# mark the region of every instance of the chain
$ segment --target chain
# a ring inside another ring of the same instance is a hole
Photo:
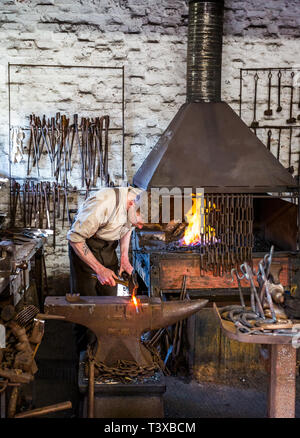
[[[119,360],[114,367],[110,367],[104,364],[103,362],[95,361],[95,381],[105,383],[108,379],[112,379],[122,383],[128,383],[133,380],[141,380],[152,377],[156,372],[161,371],[165,374],[170,374],[169,370],[166,368],[155,347],[146,346],[144,342],[143,345],[152,353],[153,362],[153,366],[140,366],[136,361]],[[85,375],[88,376],[88,361],[94,359],[90,346],[87,348],[87,355],[88,359],[85,364]]]
[[[234,267],[238,264],[244,261],[250,261],[252,257],[253,237],[253,199],[252,195],[243,194],[237,195],[223,194],[219,195],[215,194],[206,194],[204,197],[204,218],[205,226],[201,238],[201,243],[202,241],[200,259],[201,275],[205,275],[204,271],[213,271],[214,276],[223,276],[225,272],[229,272]]]

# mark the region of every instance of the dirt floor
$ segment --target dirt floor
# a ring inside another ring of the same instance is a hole
[[[267,409],[267,390],[268,382],[267,375],[256,376],[241,376],[237,379],[228,379],[220,384],[204,382],[198,382],[190,378],[176,377],[171,376],[166,378],[167,389],[164,398],[165,418],[261,418],[266,417]],[[33,403],[33,408],[35,408],[70,400],[73,404],[73,409],[43,416],[49,418],[78,418],[79,396],[77,381],[77,364],[71,324],[60,321],[47,321],[45,335],[37,354],[36,359],[39,370],[32,385]],[[300,377],[297,377],[297,392],[296,415],[300,419]]]

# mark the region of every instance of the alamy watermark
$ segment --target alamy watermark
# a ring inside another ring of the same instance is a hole
[[[200,223],[203,227],[204,221],[203,222],[205,208],[204,195],[204,188],[197,188],[193,190],[192,188],[183,188],[175,187],[173,188],[152,188],[148,191],[143,191],[137,198],[135,205],[136,210],[139,210],[142,217],[148,223],[161,223],[168,224],[172,218],[175,222],[182,222],[184,219],[187,213],[197,215],[200,219]]]

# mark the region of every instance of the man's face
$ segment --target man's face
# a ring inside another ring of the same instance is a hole
[[[129,207],[128,212],[128,219],[131,224],[135,227],[137,227],[140,229],[142,229],[144,225],[144,222],[140,213],[136,211],[136,208],[134,203]]]

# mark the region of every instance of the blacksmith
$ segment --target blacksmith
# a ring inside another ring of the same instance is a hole
[[[91,194],[79,209],[71,228],[68,233],[70,266],[71,293],[89,296],[98,295],[112,296],[117,294],[117,288],[115,280],[124,271],[131,275],[133,270],[128,254],[131,234],[134,227],[143,228],[143,222],[139,207],[139,202],[144,192],[140,189],[132,187],[121,187],[117,188],[107,188],[101,189]],[[115,252],[120,241],[120,266],[118,270],[118,259]],[[95,273],[97,278],[91,276]]]

